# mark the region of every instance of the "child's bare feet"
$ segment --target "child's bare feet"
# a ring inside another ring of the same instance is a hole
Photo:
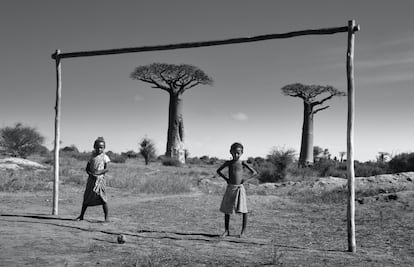
[[[229,230],[225,230],[220,236],[222,238],[223,238],[230,235],[230,234]]]
[[[238,237],[241,238],[243,238],[245,235],[244,231],[242,231]]]
[[[75,219],[73,220],[78,221],[82,221],[83,219],[84,218],[80,216]]]

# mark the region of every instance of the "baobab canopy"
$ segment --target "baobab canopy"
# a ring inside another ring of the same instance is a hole
[[[322,103],[334,96],[345,96],[347,93],[340,91],[332,86],[328,85],[324,86],[320,85],[304,85],[300,83],[295,83],[284,86],[281,90],[285,95],[295,97],[299,97],[308,102],[314,102],[316,99],[316,97],[326,94],[328,94],[327,97],[316,102]]]
[[[168,92],[181,94],[186,90],[200,84],[205,85],[213,85],[213,80],[206,73],[197,67],[186,64],[174,65],[176,64],[158,63],[151,63],[153,64],[137,67],[131,74],[131,78],[143,81],[154,85],[153,88],[157,88],[168,91]]]

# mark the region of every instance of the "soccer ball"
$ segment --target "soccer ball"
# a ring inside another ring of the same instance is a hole
[[[124,235],[123,234],[119,234],[117,238],[117,242],[120,244],[122,244],[126,242],[126,239]]]

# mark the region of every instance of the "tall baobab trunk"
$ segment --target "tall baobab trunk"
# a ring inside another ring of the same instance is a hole
[[[185,163],[184,138],[184,126],[183,122],[182,109],[183,101],[180,95],[174,93],[170,93],[169,112],[168,131],[166,152],[166,156],[175,159],[179,160],[181,163]]]
[[[312,164],[313,164],[313,116],[314,116],[312,104],[307,102],[308,101],[303,101],[304,105],[304,112],[302,132],[301,147],[301,149],[299,159],[299,165],[302,166],[306,166]]]

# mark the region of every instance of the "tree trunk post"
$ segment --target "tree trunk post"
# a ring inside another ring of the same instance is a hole
[[[347,221],[348,243],[348,252],[356,252],[355,225],[355,184],[354,161],[354,122],[355,97],[354,92],[354,37],[355,39],[354,32],[359,29],[355,25],[355,21],[351,19],[348,23],[348,35],[347,58],[347,76],[348,104],[347,127],[347,165],[348,187]]]
[[[313,117],[312,108],[310,104],[305,101],[303,101],[304,106],[303,121],[302,131],[301,148],[299,162],[300,167],[305,167],[313,164]]]
[[[168,132],[167,141],[166,156],[175,159],[179,160],[183,164],[185,163],[184,146],[184,130],[182,112],[182,100],[178,94],[170,93],[169,113]]]
[[[55,54],[56,68],[56,79],[57,83],[56,92],[55,117],[55,127],[54,150],[54,175],[53,198],[53,206],[52,215],[58,215],[59,185],[59,161],[60,129],[60,120],[61,98],[62,85],[61,76],[61,60],[59,56],[61,50],[56,50]]]

